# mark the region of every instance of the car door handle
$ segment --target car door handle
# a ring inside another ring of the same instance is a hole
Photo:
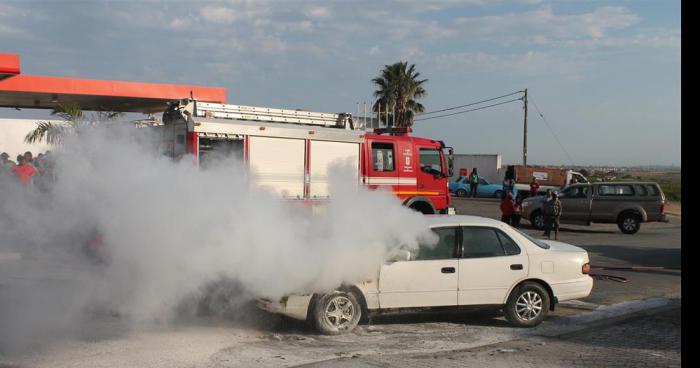
[[[523,269],[523,265],[521,264],[512,264],[511,266],[510,264],[510,269],[513,270],[521,270]]]
[[[441,270],[442,273],[455,273],[455,268],[453,267],[443,267]]]

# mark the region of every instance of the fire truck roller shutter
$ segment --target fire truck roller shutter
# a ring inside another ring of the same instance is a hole
[[[353,170],[350,172],[352,181],[355,185],[359,185],[359,176],[360,144],[356,143],[325,141],[312,140],[310,143],[309,168],[310,180],[309,195],[311,199],[327,198],[329,195],[329,168],[335,164],[347,165]]]
[[[249,159],[250,171],[255,184],[273,191],[285,198],[296,198],[300,199],[304,197],[305,155],[305,141],[301,139],[277,138],[249,136]]]

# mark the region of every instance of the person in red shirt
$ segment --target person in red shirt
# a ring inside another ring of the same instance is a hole
[[[530,196],[535,197],[533,196],[537,196],[540,188],[540,184],[537,181],[536,177],[533,176],[530,185]]]
[[[500,207],[502,214],[501,220],[507,224],[511,224],[512,215],[514,211],[514,204],[512,192],[508,192],[501,202]]]
[[[36,174],[36,170],[31,164],[27,163],[25,158],[22,156],[17,156],[18,161],[17,165],[12,168],[13,173],[17,176],[19,180],[22,184],[27,185],[31,184],[33,178]]]

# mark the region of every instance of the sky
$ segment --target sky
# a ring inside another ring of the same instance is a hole
[[[416,65],[428,94],[420,101],[428,112],[528,89],[529,102],[528,127],[528,164],[597,165],[681,165],[681,50],[680,1],[659,0],[613,1],[466,0],[324,1],[42,1],[0,1],[0,53],[19,53],[23,74],[204,85],[228,88],[228,103],[330,112],[356,112],[356,103],[374,101],[372,80],[384,65],[405,61]],[[413,134],[443,140],[458,153],[500,153],[507,164],[522,163],[523,109],[519,101],[488,109],[415,123]],[[37,113],[0,109],[0,117],[14,118]]]

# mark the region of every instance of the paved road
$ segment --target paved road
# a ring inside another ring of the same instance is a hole
[[[676,308],[653,316],[643,316],[620,323],[553,338],[543,337],[531,337],[467,350],[426,354],[411,354],[385,355],[369,357],[342,358],[302,366],[307,368],[340,367],[394,367],[417,368],[448,367],[493,367],[497,368],[560,367],[681,367],[681,308]]]

